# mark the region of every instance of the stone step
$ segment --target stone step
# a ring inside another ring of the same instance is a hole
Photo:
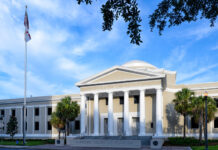
[[[141,141],[141,145],[144,146],[149,146],[150,144],[150,142],[152,138],[152,136],[85,136],[83,137],[78,138],[81,139],[91,139],[96,140],[94,139],[99,140],[107,140],[105,139],[112,140],[139,140]]]

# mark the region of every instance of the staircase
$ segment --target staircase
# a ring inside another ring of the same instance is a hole
[[[79,137],[76,139],[85,139],[100,140],[108,140],[106,139],[111,140],[139,140],[141,141],[141,145],[144,146],[149,146],[150,144],[150,142],[152,138],[152,136],[82,136],[84,137]]]

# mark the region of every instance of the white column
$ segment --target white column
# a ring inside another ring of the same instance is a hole
[[[158,89],[156,89],[156,132],[155,136],[162,136],[163,131],[162,127],[163,117],[163,104],[162,89],[160,88]]]
[[[81,95],[81,102],[80,109],[81,121],[80,119],[81,123],[80,124],[81,128],[80,133],[81,131],[81,135],[85,135],[85,124],[86,112],[85,114],[86,110],[85,112],[86,97],[85,95]]]
[[[99,135],[99,106],[98,101],[99,101],[98,97],[98,93],[95,93],[94,96],[94,135],[97,136]]]
[[[140,90],[140,103],[139,101],[140,109],[140,131],[139,136],[145,136],[145,90],[143,89],[144,90]]]
[[[130,135],[129,128],[129,91],[124,91],[124,133],[127,137],[128,136]]]
[[[114,120],[113,115],[113,92],[109,92],[108,95],[108,132],[110,136],[113,136],[114,135],[113,130],[113,118]]]

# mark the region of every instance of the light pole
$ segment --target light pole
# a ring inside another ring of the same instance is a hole
[[[204,94],[205,104],[205,150],[208,150],[208,143],[207,130],[207,101],[208,93],[206,90]]]

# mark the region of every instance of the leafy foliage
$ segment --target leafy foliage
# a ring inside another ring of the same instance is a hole
[[[68,126],[69,122],[75,120],[75,119],[78,115],[80,112],[80,108],[77,102],[71,101],[71,97],[68,96],[64,98],[57,104],[56,111],[56,112],[52,114],[53,116],[53,122],[55,126],[59,129],[61,129],[63,124],[65,127],[65,139],[68,132]],[[59,139],[60,137],[60,130],[59,132]]]
[[[60,117],[60,121],[61,120],[65,123],[69,122],[67,121],[71,121],[75,120],[75,119],[78,115],[80,111],[80,108],[78,104],[76,103],[78,102],[71,101],[71,97],[68,96],[64,98],[63,97],[62,101],[57,104],[56,114],[59,119]]]
[[[158,7],[150,17],[150,22],[151,32],[155,26],[159,29],[159,33],[160,35],[168,23],[168,27],[179,25],[184,22],[188,22],[195,21],[198,19],[200,13],[200,19],[205,18],[209,20],[210,20],[210,26],[214,26],[214,24],[218,14],[218,4],[217,0],[161,0],[163,1],[158,4]]]
[[[193,92],[186,88],[181,89],[183,90],[177,92],[176,94],[175,92],[175,97],[176,97],[173,101],[175,105],[175,110],[182,115],[183,115],[184,119],[184,126],[183,135],[185,138],[186,134],[186,116],[189,114],[190,110],[190,99],[193,95],[194,97],[194,92]]]
[[[18,131],[18,125],[17,118],[15,116],[11,116],[9,122],[7,124],[7,132],[5,133],[9,134],[10,134],[10,135],[12,138],[12,140],[14,136]]]
[[[158,28],[160,36],[167,24],[169,28],[173,26],[179,25],[184,22],[197,21],[198,17],[203,18],[210,20],[210,26],[214,26],[218,13],[218,7],[217,0],[163,0],[158,4],[158,8],[149,16],[150,20],[149,24],[152,32],[155,27]],[[128,25],[127,33],[131,39],[131,43],[139,45],[142,43],[141,36],[141,30],[140,28],[141,24],[140,9],[139,11],[137,0],[106,0],[105,4],[102,5],[101,12],[103,15],[103,19],[104,21],[102,27],[103,31],[108,30],[108,31],[112,30],[113,22],[121,16]],[[92,5],[92,0],[77,0],[78,4],[84,3],[88,5]]]
[[[53,112],[51,116],[51,123],[58,131],[59,135],[58,136],[60,140],[60,131],[64,128],[65,124],[62,120],[58,117],[56,112]]]
[[[205,127],[205,123],[204,125],[205,119],[205,101],[204,97],[200,96],[199,97],[195,97],[191,98],[190,111],[192,115],[199,124],[200,130],[199,139],[201,142],[202,138],[202,126]],[[208,110],[207,117],[207,122],[209,122],[213,120],[215,116],[216,110],[216,103],[211,97],[207,97],[207,112]]]
[[[140,32],[141,34],[140,23],[142,21],[140,15],[139,17],[140,11],[138,7],[138,4],[136,0],[107,0],[105,4],[102,5],[101,12],[103,15],[103,19],[104,21],[102,27],[103,31],[107,30],[111,32],[114,20],[118,20],[120,16],[121,17],[123,18],[125,22],[128,22],[128,26],[127,33],[131,39],[131,41],[130,42],[134,44],[140,45],[140,43],[142,43]],[[92,1],[90,0],[77,0],[79,5],[81,3],[92,4]]]

